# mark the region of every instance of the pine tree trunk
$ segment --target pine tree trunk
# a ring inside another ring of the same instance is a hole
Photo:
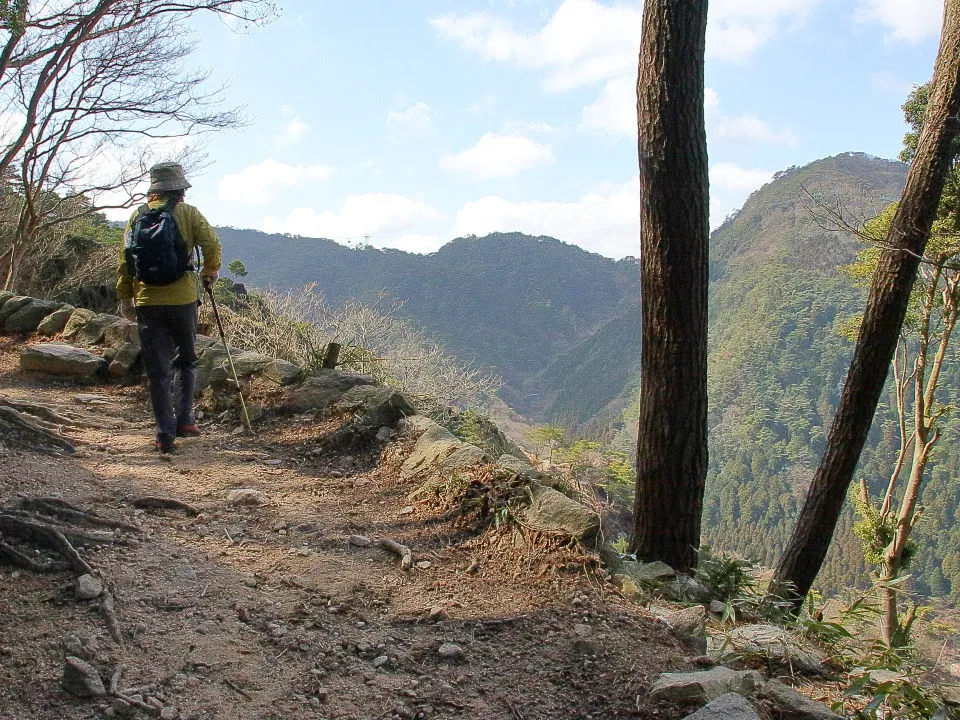
[[[638,138],[641,205],[641,286],[642,322],[641,379],[635,519],[631,550],[644,560],[660,560],[683,572],[696,566],[707,459],[706,413],[707,299],[709,223],[708,166],[703,110],[704,94],[704,56],[707,0],[647,0],[644,10],[638,77]]]
[[[792,596],[798,606],[813,584],[826,555],[885,381],[921,257],[928,239],[951,158],[951,146],[960,128],[960,0],[946,0],[943,30],[925,122],[900,203],[887,236],[886,245],[874,275],[856,347],[824,453],[810,487],[793,534],[779,562],[772,585],[779,594]]]

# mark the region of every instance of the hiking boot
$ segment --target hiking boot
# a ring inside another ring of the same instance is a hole
[[[159,452],[164,454],[171,453],[175,450],[175,444],[173,439],[169,438],[165,435],[159,435],[155,442],[155,449]]]
[[[197,424],[188,424],[178,425],[176,431],[177,437],[191,437],[200,436],[201,432]]]

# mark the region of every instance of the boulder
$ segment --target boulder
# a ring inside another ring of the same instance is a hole
[[[9,333],[27,333],[35,331],[43,319],[60,308],[60,304],[49,300],[33,299],[18,309],[6,318],[3,325],[5,331]]]
[[[92,697],[101,697],[106,695],[106,689],[100,676],[94,667],[82,659],[72,656],[65,657],[63,672],[62,685],[65,691],[74,696],[87,698]]]
[[[458,439],[448,430],[431,419],[424,416],[416,416],[406,420],[406,429],[413,434],[420,434],[413,450],[400,469],[400,476],[404,479],[409,479],[439,465],[448,456],[466,443]]]
[[[842,716],[835,714],[824,704],[813,700],[798,692],[792,688],[776,680],[766,682],[759,694],[770,701],[777,707],[778,717],[788,720],[842,720]]]
[[[580,541],[589,541],[596,537],[600,529],[600,518],[593,510],[552,488],[534,482],[530,488],[531,506],[523,511],[523,524],[533,529],[551,533],[559,533]]]
[[[297,365],[291,362],[280,359],[273,359],[270,363],[263,368],[260,373],[261,377],[282,386],[293,384],[299,380],[303,374],[303,370]]]
[[[37,327],[37,332],[42,335],[47,336],[53,336],[63,331],[69,319],[76,309],[71,305],[64,305],[44,318]]]
[[[21,309],[25,307],[36,299],[26,296],[17,296],[15,295],[7,299],[0,308],[0,325],[4,324],[8,318]]]
[[[697,605],[690,607],[658,613],[658,618],[671,628],[674,635],[690,643],[701,653],[705,653],[707,648],[706,630],[707,612],[703,606]]]
[[[736,693],[727,693],[712,701],[696,712],[688,716],[683,720],[760,720],[760,716],[751,704],[743,697]]]
[[[256,374],[260,372],[274,361],[272,357],[252,351],[242,351],[232,356],[234,368],[238,376],[244,377]]]
[[[637,583],[644,584],[657,583],[671,579],[676,578],[676,572],[668,565],[661,561],[656,561],[649,563],[645,563],[629,560],[623,560],[619,567],[619,572],[627,575],[634,579]]]
[[[20,363],[22,369],[83,378],[90,378],[96,375],[104,364],[102,358],[86,350],[62,343],[46,343],[46,344],[27,346],[21,350]]]
[[[198,390],[214,385],[222,384],[229,376],[229,371],[227,367],[227,353],[225,347],[219,343],[213,343],[199,350],[197,365],[197,377],[196,386]]]
[[[73,338],[86,324],[89,321],[98,314],[86,308],[77,308],[70,316],[63,329],[62,334],[67,338]]]
[[[10,291],[0,290],[0,309],[6,302],[6,301],[14,297],[16,295]]]
[[[709,670],[689,673],[663,673],[656,678],[650,692],[650,699],[658,701],[687,702],[701,704],[709,702],[729,693],[743,693],[751,696],[763,683],[763,677],[754,670],[736,671],[723,666],[717,666]]]
[[[89,318],[85,324],[77,332],[75,338],[78,341],[86,345],[97,345],[103,342],[107,331],[111,326],[119,324],[127,324],[129,321],[110,314],[101,313]]]
[[[115,323],[110,324],[105,328],[103,338],[103,344],[112,348],[119,348],[126,344],[140,345],[139,328],[138,323],[121,318],[118,318]]]
[[[827,674],[825,656],[809,642],[795,636],[783,628],[777,626],[764,624],[751,624],[737,627],[720,636],[711,636],[710,641],[709,655],[718,661],[722,661],[729,657],[753,657],[795,671],[818,675]]]
[[[405,417],[417,415],[417,411],[405,396],[392,388],[379,386],[357,385],[346,391],[340,399],[339,404],[347,408],[353,409],[359,412],[359,416],[354,423],[365,428],[377,428],[394,424]]]
[[[285,397],[284,404],[300,412],[323,409],[336,402],[351,388],[359,386],[374,386],[376,382],[373,377],[359,374],[332,370],[320,370],[316,375],[309,377],[301,384],[291,388]]]
[[[714,597],[713,592],[707,587],[692,577],[682,574],[678,574],[675,579],[665,584],[663,589],[668,598],[678,602],[686,602],[709,603]]]
[[[537,477],[539,474],[531,465],[528,460],[520,458],[514,455],[504,453],[496,460],[496,464],[518,474],[533,478]]]
[[[117,349],[109,364],[108,369],[109,374],[116,377],[122,377],[130,374],[132,369],[136,366],[140,358],[141,350],[139,344],[125,343]]]

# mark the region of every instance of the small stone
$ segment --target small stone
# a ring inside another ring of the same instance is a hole
[[[75,595],[78,600],[91,600],[100,596],[103,592],[103,586],[100,580],[89,574],[84,574],[77,578],[75,586]]]
[[[160,716],[161,720],[177,720],[179,716],[178,710],[174,707],[167,706],[162,708],[160,712]]]
[[[398,514],[402,516],[407,515],[412,515],[415,511],[414,506],[406,506],[401,508]]]
[[[79,697],[101,697],[106,695],[106,689],[97,671],[93,666],[77,657],[69,656],[65,658],[62,681],[63,688],[70,694]]]
[[[429,609],[428,618],[431,620],[437,621],[448,620],[450,616],[447,610],[440,606],[436,606]]]
[[[110,708],[115,716],[124,717],[130,717],[136,712],[133,706],[121,698],[115,698],[111,704]]]
[[[385,442],[391,439],[393,435],[393,431],[388,427],[384,426],[379,429],[376,436],[376,440],[380,442]]]
[[[374,668],[379,668],[389,663],[390,659],[387,655],[381,655],[374,659],[372,663]]]
[[[227,502],[236,505],[258,506],[267,504],[269,501],[266,494],[258,490],[247,488],[239,488],[230,491],[227,496]]]
[[[272,467],[277,467],[282,465],[284,461],[277,459],[269,459],[263,461],[263,464]]]
[[[424,570],[429,569],[433,564],[429,561],[423,560],[425,561],[419,561],[415,563],[416,568]]]
[[[356,547],[366,548],[371,546],[372,542],[368,537],[360,535],[350,535],[348,538],[348,543]]]
[[[459,645],[452,643],[442,643],[438,649],[438,654],[445,659],[454,660],[462,659],[465,655],[465,650]]]
[[[315,692],[315,697],[322,703],[326,703],[329,697],[329,690],[325,688],[320,688]]]

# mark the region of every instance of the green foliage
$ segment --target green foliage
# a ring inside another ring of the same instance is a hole
[[[241,278],[247,276],[247,271],[242,261],[238,259],[234,259],[227,266],[228,271],[236,277]]]
[[[868,563],[875,566],[881,565],[884,560],[884,553],[892,540],[896,531],[895,518],[889,517],[882,521],[878,510],[869,500],[862,497],[859,492],[851,492],[851,498],[857,518],[853,527],[853,532],[861,541],[865,558]]]
[[[754,563],[732,556],[714,554],[708,546],[701,546],[699,553],[696,574],[698,580],[712,591],[712,595],[717,599],[725,602],[750,595],[756,595],[757,581],[755,575],[756,567]]]

